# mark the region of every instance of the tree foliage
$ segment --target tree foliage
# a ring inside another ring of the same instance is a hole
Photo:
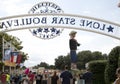
[[[47,69],[49,69],[49,64],[48,64],[45,62],[41,62],[41,63],[33,67],[36,69],[40,68],[38,67],[43,67]]]
[[[63,70],[65,65],[67,65],[70,69],[70,55],[69,54],[66,56],[57,56],[59,57],[55,59],[55,68],[62,70]]]
[[[105,76],[106,84],[110,84],[114,81],[116,77],[115,73],[117,68],[118,68],[119,64],[120,50],[120,46],[116,46],[116,47],[112,49],[108,56],[109,56],[107,64],[105,71]]]
[[[22,41],[19,41],[21,40],[17,37],[10,35],[9,35],[6,33],[0,32],[0,60],[2,60],[3,52],[3,38],[5,40],[4,43],[5,45],[6,43],[8,48],[9,47],[11,46],[14,50],[15,51],[19,51],[21,53],[22,57],[22,62],[23,64],[26,59],[27,61],[28,54],[24,53],[25,52],[20,51],[23,47],[22,45],[21,47]],[[9,44],[8,45],[8,43],[9,43]]]
[[[92,52],[89,50],[85,50],[87,51],[82,51],[77,53],[77,60],[78,58],[77,65],[78,69],[85,69],[85,64],[90,61],[95,60],[103,60],[107,58],[107,55],[106,54],[102,54],[102,53],[98,51]],[[70,63],[71,65],[70,58],[70,54],[66,55],[68,56],[57,56],[59,57],[55,59],[55,67],[58,69],[63,69],[63,67],[67,64],[69,67],[70,69]]]
[[[104,72],[107,61],[108,60],[98,60],[94,61],[90,61],[88,64],[89,64],[89,69],[93,74],[93,84],[105,84],[104,76]]]
[[[79,69],[85,69],[85,64],[91,61],[96,60],[105,60],[103,59],[107,57],[107,55],[100,53],[102,52],[96,51],[92,52],[89,50],[85,50],[87,51],[82,51],[78,53],[78,60],[77,65]]]

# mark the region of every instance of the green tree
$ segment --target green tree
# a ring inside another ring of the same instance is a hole
[[[105,68],[107,61],[108,60],[95,60],[97,61],[92,61],[88,62],[90,71],[93,73],[93,84],[105,84],[104,75]]]
[[[85,69],[85,64],[91,61],[96,60],[102,60],[106,59],[107,55],[105,54],[102,55],[102,53],[98,51],[91,52],[90,50],[88,50],[84,51],[78,52],[78,60],[77,65],[79,69]]]
[[[117,67],[118,69],[119,64],[118,66],[119,62],[120,52],[120,46],[116,46],[116,47],[112,49],[108,56],[109,56],[108,60],[105,71],[105,80],[106,84],[113,84],[111,83],[115,80],[116,76],[115,74]]]
[[[105,54],[102,55],[102,53],[98,51],[92,52],[89,50],[85,50],[87,51],[82,51],[77,53],[77,57],[78,61],[77,59],[77,65],[78,69],[85,69],[85,64],[90,61],[95,60],[102,60],[106,59],[107,55]],[[59,57],[55,59],[55,67],[58,69],[63,69],[65,65],[68,65],[70,69],[70,63],[71,65],[70,58],[70,54],[66,55],[68,56],[57,56]]]
[[[45,62],[41,62],[40,65],[37,66],[41,67],[45,67],[47,70],[49,68],[49,64],[48,64]]]
[[[64,61],[64,56],[57,56],[59,57],[55,59],[55,68],[59,69],[63,69],[65,64]]]
[[[82,51],[78,53],[78,60],[77,65],[79,69],[85,69],[85,64],[90,61],[92,60],[92,52],[88,50],[89,51]]]
[[[63,70],[65,65],[69,65],[68,66],[70,70],[70,55],[69,54],[66,56],[57,56],[59,57],[55,59],[55,68],[62,70]]]
[[[94,60],[100,60],[98,59],[104,60],[104,57],[101,52],[97,51],[93,52],[92,51],[92,56]]]
[[[28,60],[29,57],[27,53],[21,52],[22,57],[21,62],[22,63],[23,63],[27,60]]]
[[[22,45],[21,47],[22,41],[19,41],[21,40],[17,37],[10,35],[9,35],[5,33],[3,35],[5,40],[10,43],[11,43],[11,44],[15,51],[19,51],[21,53],[22,57],[22,58],[21,62],[24,63],[26,59],[27,61],[28,59],[28,54],[24,52],[20,51],[23,47]]]
[[[50,70],[51,69],[55,69],[55,66],[53,65],[49,65]]]
[[[25,53],[21,51],[20,50],[24,47],[22,45],[21,47],[22,41],[20,41],[20,39],[14,36],[10,35],[9,35],[6,33],[0,32],[0,60],[2,60],[3,53],[2,55],[3,49],[3,39],[5,39],[4,43],[5,45],[7,40],[7,43],[10,43],[6,45],[8,46],[9,48],[11,44],[13,49],[13,46],[15,51],[20,51],[20,52],[21,54],[22,52],[21,56],[22,54],[22,63],[24,63],[25,59],[26,61],[28,56],[27,55],[29,54],[25,54]]]

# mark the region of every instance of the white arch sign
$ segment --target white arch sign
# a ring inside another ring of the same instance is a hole
[[[116,39],[120,40],[120,24],[115,23],[108,21],[104,20],[91,17],[77,15],[67,14],[26,14],[24,15],[19,15],[6,17],[0,18],[1,27],[0,30],[2,32],[6,32],[18,30],[24,29],[37,28],[42,27],[40,28],[47,27],[63,28],[67,28],[74,29],[83,30],[91,32],[93,32],[108,36],[112,37]]]

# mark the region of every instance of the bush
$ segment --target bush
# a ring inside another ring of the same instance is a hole
[[[117,69],[119,65],[117,64],[119,64],[118,60],[119,62],[120,52],[120,46],[116,46],[116,47],[112,49],[108,56],[109,56],[109,57],[105,71],[105,80],[106,84],[112,84],[113,80],[114,82],[116,78],[115,74],[116,70]]]
[[[91,71],[93,74],[93,84],[105,84],[104,75],[105,68],[107,61],[105,60],[96,60],[98,61],[93,61],[89,62],[89,66],[88,66]]]

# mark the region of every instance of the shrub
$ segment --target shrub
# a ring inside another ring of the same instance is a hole
[[[93,74],[93,84],[105,84],[104,75],[105,68],[107,61],[105,60],[96,60],[98,61],[93,61],[89,62],[89,66],[88,66],[91,71]]]

